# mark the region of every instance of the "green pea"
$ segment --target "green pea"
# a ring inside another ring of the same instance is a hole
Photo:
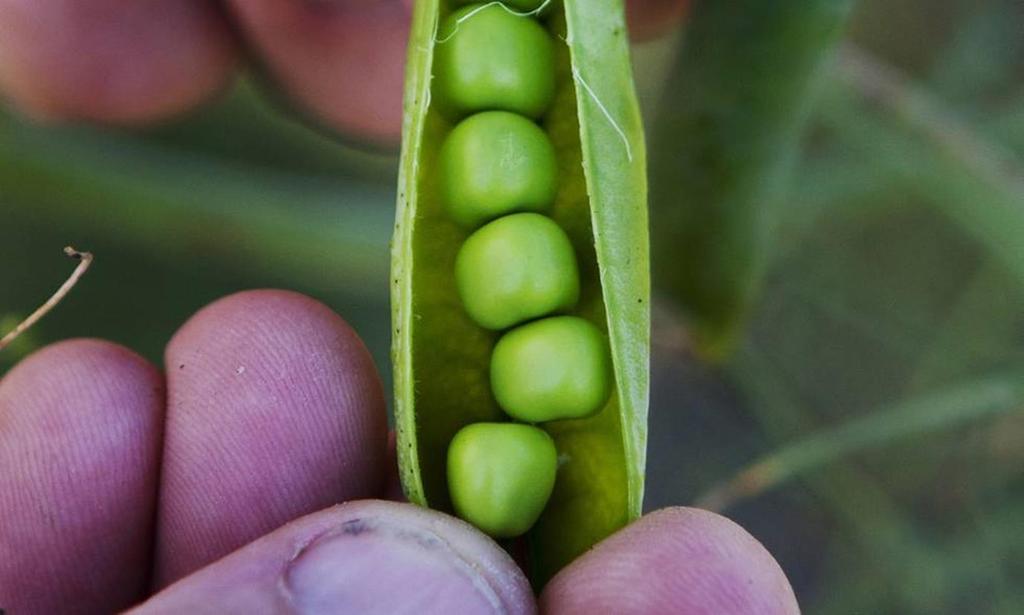
[[[507,6],[521,12],[530,12],[535,11],[545,4],[548,0],[502,0],[502,3]],[[475,0],[456,0],[451,4],[458,5],[463,5],[472,3]],[[547,13],[546,9],[543,13]]]
[[[535,118],[541,116],[551,103],[555,89],[554,53],[551,36],[531,17],[516,16],[498,4],[466,6],[452,13],[439,28],[435,64],[435,88],[441,105],[455,115],[493,109],[511,111]]]
[[[447,213],[462,226],[474,227],[490,219],[517,211],[545,211],[552,205],[558,189],[558,171],[554,147],[545,132],[532,121],[520,115],[503,111],[489,111],[470,116],[455,127],[443,143],[440,156],[441,189]]]
[[[477,324],[487,329],[500,330],[530,319],[574,307],[578,299],[580,286],[577,262],[571,242],[565,232],[552,220],[539,214],[521,213],[500,218],[480,228],[467,239],[457,254],[455,268],[456,285],[465,310]]]
[[[540,428],[514,423],[475,423],[462,428],[451,441],[447,457],[447,478],[453,505],[459,516],[491,536],[502,538],[518,536],[531,528],[545,507],[553,489],[557,470],[557,452],[552,438]]]
[[[498,403],[512,418],[531,423],[591,416],[601,409],[610,396],[612,383],[609,349],[601,331],[591,323],[579,317],[559,316],[528,323],[505,334],[498,342],[493,351],[490,369],[491,388]]]

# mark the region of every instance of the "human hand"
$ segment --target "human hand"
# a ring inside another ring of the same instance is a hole
[[[401,128],[403,68],[413,0],[169,0],[89,0],[0,0],[0,91],[34,117],[53,120],[82,120],[135,125],[175,115],[194,107],[223,89],[237,70],[243,48],[292,97],[297,107],[334,129],[359,139],[389,145],[397,142]],[[652,38],[672,29],[682,18],[689,0],[629,0],[629,19],[634,38]]]
[[[163,373],[124,347],[96,340],[67,341],[45,348],[23,361],[0,381],[0,606],[11,615],[112,612],[142,602],[136,613],[430,613],[530,613],[539,608],[523,574],[493,541],[459,520],[405,503],[370,499],[396,493],[394,458],[388,451],[384,395],[370,357],[355,333],[327,307],[304,296],[282,291],[251,291],[230,296],[200,311],[179,330],[167,347]],[[676,508],[654,512],[600,544],[552,579],[538,601],[545,613],[716,613],[769,615],[798,613],[791,589],[777,564],[757,541],[724,517],[692,509]]]

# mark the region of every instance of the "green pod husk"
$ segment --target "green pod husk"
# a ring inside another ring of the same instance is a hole
[[[538,586],[586,549],[640,515],[643,495],[649,367],[649,274],[645,154],[642,127],[632,79],[622,0],[566,0],[552,4],[542,19],[556,40],[558,90],[552,106],[540,123],[554,143],[558,156],[560,187],[551,216],[569,235],[579,258],[582,296],[574,313],[591,321],[609,335],[616,386],[609,403],[593,418],[543,424],[558,446],[560,466],[553,497],[529,535],[528,571]],[[436,166],[441,142],[454,125],[431,103],[430,86],[438,23],[452,8],[440,0],[421,0],[416,4],[408,58],[398,204],[392,251],[393,362],[398,453],[403,488],[410,501],[451,513],[445,477],[445,452],[452,437],[464,424],[507,419],[494,401],[488,382],[489,356],[498,336],[470,322],[458,300],[453,273],[457,249],[468,234],[443,213]]]

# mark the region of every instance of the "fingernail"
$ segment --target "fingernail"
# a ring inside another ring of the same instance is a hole
[[[284,572],[283,583],[286,597],[295,613],[311,614],[356,613],[500,613],[504,610],[498,595],[474,565],[451,548],[441,537],[425,528],[396,527],[380,519],[352,519],[316,539],[300,551]]]

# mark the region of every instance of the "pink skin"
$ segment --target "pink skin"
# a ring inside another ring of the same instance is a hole
[[[276,80],[309,113],[342,132],[380,143],[388,143],[397,141],[401,123],[405,51],[411,17],[411,2],[404,0],[374,0],[367,2],[335,2],[320,0],[307,0],[303,2],[283,2],[279,0],[230,0],[231,7],[249,40],[261,50],[262,60]],[[331,58],[343,58],[343,62],[332,62]]]
[[[240,64],[241,48],[255,55],[298,106],[333,128],[361,140],[394,147],[400,134],[403,68],[413,0],[227,0],[225,9],[213,0],[0,0],[0,91],[31,116],[56,121],[80,120],[133,125],[166,118],[189,110],[225,88]],[[629,26],[637,39],[655,38],[675,28],[684,17],[689,0],[629,0]]]
[[[648,516],[609,539],[556,576],[536,604],[522,573],[495,543],[457,519],[402,503],[359,499],[384,496],[394,488],[394,456],[388,451],[381,386],[365,348],[349,327],[322,304],[288,291],[251,291],[227,297],[200,311],[176,335],[166,351],[166,377],[125,348],[91,339],[65,342],[36,352],[0,380],[0,607],[18,615],[59,612],[113,612],[139,603],[137,613],[223,612],[386,613],[586,613],[590,612],[767,615],[798,613],[791,589],[777,564],[757,541],[724,517],[690,509],[668,509]],[[152,570],[157,589],[174,582],[147,601]]]
[[[384,395],[370,356],[356,334],[329,308],[304,296],[282,292],[243,293],[208,306],[187,322],[172,339],[166,350],[168,393],[157,544],[156,586],[166,585],[293,519],[338,502],[380,495],[383,487],[387,431]]]
[[[45,0],[0,0],[0,88],[26,112],[41,119],[85,120],[137,124],[172,115],[199,104],[225,86],[237,63],[237,53],[226,23],[208,0]]]
[[[34,354],[0,380],[0,607],[11,613],[96,612],[131,603],[146,593],[152,551],[164,409],[163,376],[142,358],[119,346],[96,340],[76,340],[53,345]]]
[[[542,610],[566,615],[605,612],[621,614],[682,613],[689,615],[745,614],[784,615],[799,612],[796,600],[782,570],[759,542],[730,520],[710,512],[688,508],[671,508],[654,512],[601,543],[562,572],[545,587],[541,600]]]

